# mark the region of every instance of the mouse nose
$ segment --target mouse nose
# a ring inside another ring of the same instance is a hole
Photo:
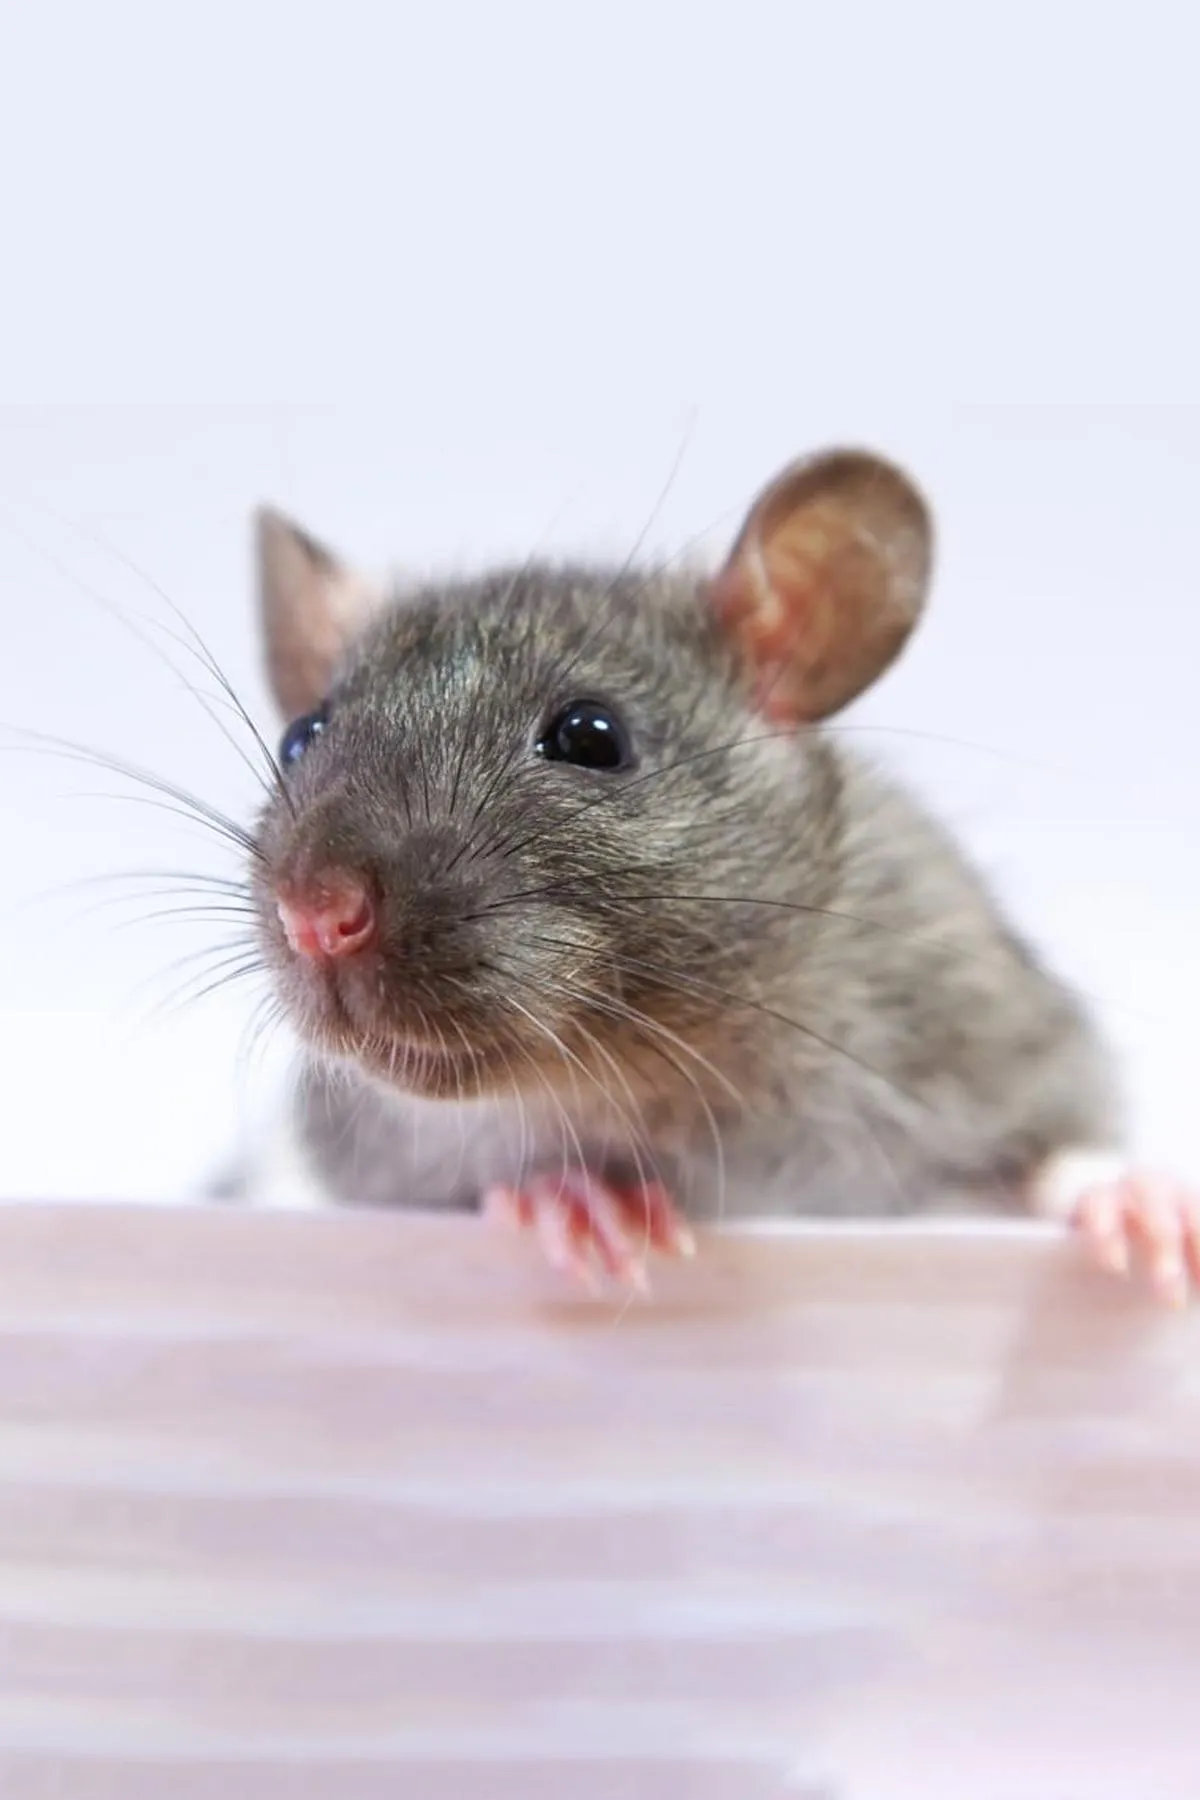
[[[302,898],[278,898],[277,910],[289,947],[298,955],[313,959],[338,959],[357,953],[371,944],[376,932],[375,908],[366,887],[352,876],[325,878],[312,893]]]

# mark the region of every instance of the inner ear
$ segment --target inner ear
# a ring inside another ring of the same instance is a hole
[[[377,605],[380,593],[376,584],[346,566],[335,554],[273,508],[262,507],[255,516],[260,612],[267,669],[274,698],[285,719],[294,719],[316,708],[325,697],[339,663]]]
[[[836,450],[789,466],[759,495],[726,564],[712,585],[712,600],[753,681],[757,702],[767,717],[800,725],[832,716],[873,683],[900,654],[924,608],[932,567],[933,533],[929,511],[921,494],[897,467],[869,453]]]

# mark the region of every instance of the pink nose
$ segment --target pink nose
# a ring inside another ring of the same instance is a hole
[[[370,896],[361,884],[349,877],[339,877],[336,881],[324,880],[310,897],[300,900],[277,900],[277,909],[289,946],[298,955],[315,959],[334,959],[354,954],[367,946],[375,936],[376,918]]]

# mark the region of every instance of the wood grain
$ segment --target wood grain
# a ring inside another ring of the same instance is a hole
[[[467,1220],[16,1205],[0,1208],[0,1768],[1,1800],[720,1800],[1198,1800],[1200,1784],[1200,1327],[1086,1271],[1073,1247],[1035,1228],[794,1229],[707,1236],[695,1266],[662,1271],[652,1303],[626,1308],[566,1296],[520,1245]]]

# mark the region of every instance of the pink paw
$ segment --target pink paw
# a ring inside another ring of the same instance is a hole
[[[1036,1210],[1069,1223],[1079,1232],[1101,1266],[1117,1274],[1129,1274],[1136,1250],[1145,1261],[1154,1287],[1164,1303],[1180,1308],[1187,1303],[1192,1286],[1200,1286],[1200,1190],[1168,1175],[1127,1168],[1114,1158],[1083,1152],[1064,1152],[1048,1161],[1033,1186]]]
[[[497,1185],[483,1195],[484,1214],[517,1228],[533,1229],[550,1264],[597,1290],[598,1272],[626,1286],[645,1293],[649,1286],[644,1258],[651,1249],[682,1256],[694,1255],[696,1241],[666,1191],[656,1183],[640,1183],[618,1186],[583,1170],[565,1174],[533,1177],[519,1188]]]

